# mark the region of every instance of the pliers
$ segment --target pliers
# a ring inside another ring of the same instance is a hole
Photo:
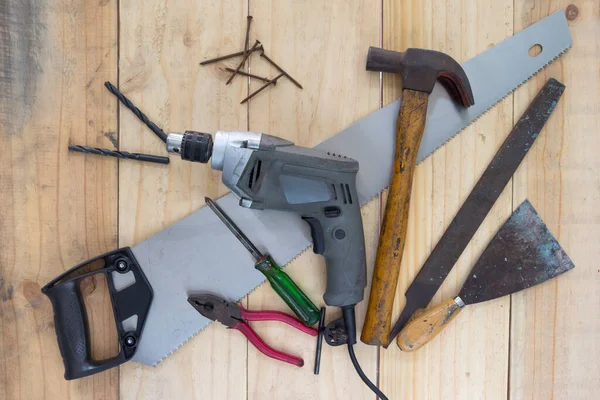
[[[277,311],[251,311],[245,310],[242,306],[212,294],[201,294],[188,297],[188,302],[203,316],[213,321],[218,321],[229,328],[238,330],[261,352],[269,357],[301,367],[305,364],[302,358],[287,354],[269,347],[247,323],[247,321],[280,321],[292,326],[299,330],[312,336],[318,336],[318,330],[305,325],[299,320],[287,314]]]

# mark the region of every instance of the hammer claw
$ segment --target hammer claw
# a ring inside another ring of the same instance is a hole
[[[453,96],[455,100],[465,107],[471,107],[474,103],[473,94],[466,74],[458,62],[444,53],[430,50],[410,48],[403,52],[397,52],[378,48],[370,47],[368,52],[366,69],[372,71],[380,71],[401,74],[403,82],[403,89],[409,89],[424,92],[431,93],[435,84],[438,79]]]

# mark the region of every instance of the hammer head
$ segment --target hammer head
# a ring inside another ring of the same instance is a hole
[[[471,107],[474,103],[473,94],[467,77],[462,67],[451,57],[443,53],[430,50],[410,48],[403,52],[397,52],[373,47],[369,47],[366,69],[370,71],[379,71],[401,74],[403,82],[403,88],[423,92],[431,93],[438,78],[455,100],[465,107]]]

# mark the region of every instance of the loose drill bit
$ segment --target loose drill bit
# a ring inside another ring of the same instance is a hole
[[[121,151],[115,151],[108,149],[77,145],[69,144],[69,151],[90,154],[115,157],[125,159],[131,159],[140,161],[156,163],[163,164],[169,164],[170,161],[168,157],[157,156],[153,155],[136,153],[132,153]]]
[[[124,95],[113,85],[107,80],[104,84],[107,89],[115,96],[117,97],[120,102],[130,110],[157,136],[164,142],[166,143],[167,136],[164,131],[155,124],[138,108]]]

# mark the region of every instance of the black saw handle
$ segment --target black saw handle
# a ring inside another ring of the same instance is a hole
[[[65,379],[69,380],[89,375],[112,367],[114,363],[99,363],[92,360],[91,356],[89,336],[89,327],[84,303],[79,288],[79,283],[75,281],[69,281],[53,287],[43,292],[51,299],[54,311],[54,319],[57,338],[65,369]]]
[[[59,347],[65,369],[64,379],[70,380],[92,375],[122,364],[132,358],[135,352],[152,299],[152,290],[129,248],[122,248],[87,261],[60,275],[43,287],[42,291],[50,300],[53,306],[55,327]],[[81,280],[96,274],[105,274],[107,281],[119,338],[120,352],[114,357],[103,360],[94,360],[91,355],[89,324],[83,297],[81,293],[80,284]],[[135,279],[134,283],[120,290],[115,289],[112,272],[124,274],[131,271]],[[138,315],[137,327],[131,331],[125,331],[121,322],[134,315]],[[101,268],[87,272],[84,268],[101,258],[105,262]]]

